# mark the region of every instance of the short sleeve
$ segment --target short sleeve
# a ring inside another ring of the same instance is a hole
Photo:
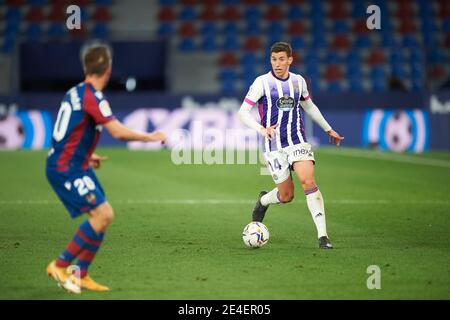
[[[246,103],[252,106],[263,96],[263,89],[262,82],[260,78],[256,78],[252,85],[250,87],[244,100],[244,103]]]
[[[109,103],[100,92],[95,94],[87,87],[83,101],[83,107],[84,111],[90,115],[94,120],[96,124],[104,124],[116,118],[112,113]]]

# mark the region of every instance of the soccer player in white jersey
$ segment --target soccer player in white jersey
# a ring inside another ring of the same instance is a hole
[[[305,194],[308,208],[311,214],[317,229],[319,242],[319,248],[329,249],[333,247],[327,234],[324,203],[323,198],[314,178],[314,155],[310,145],[306,140],[303,110],[328,134],[330,142],[338,146],[344,138],[332,129],[310,98],[305,80],[301,75],[289,72],[289,67],[293,61],[291,44],[283,42],[277,42],[271,48],[271,71],[256,78],[249,90],[241,106],[238,114],[240,119],[244,124],[260,133],[264,138],[264,157],[276,186],[272,191],[262,191],[259,196],[255,207],[253,211],[252,220],[262,222],[269,204],[290,203],[294,197],[294,186],[291,176],[291,171],[294,171],[301,184]],[[258,105],[261,121],[259,124],[250,114],[250,110],[254,105]]]

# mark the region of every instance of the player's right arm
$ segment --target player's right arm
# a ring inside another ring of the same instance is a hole
[[[114,138],[125,141],[142,141],[147,142],[156,141],[160,141],[164,143],[166,140],[166,136],[163,132],[157,131],[150,133],[140,132],[130,129],[117,120],[115,119],[110,121],[109,121],[103,125]]]
[[[262,135],[267,138],[271,138],[275,135],[275,131],[276,125],[266,128],[261,125],[253,118],[250,112],[251,109],[262,96],[263,96],[264,92],[261,81],[258,77],[251,86],[238,112],[238,116],[241,122],[242,122],[248,127],[257,131]]]

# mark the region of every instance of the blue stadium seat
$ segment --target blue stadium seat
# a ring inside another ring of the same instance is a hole
[[[174,26],[172,23],[160,23],[158,30],[158,35],[161,37],[169,37],[173,35],[175,31]]]
[[[178,17],[180,20],[187,21],[193,21],[197,19],[197,14],[193,7],[184,7],[180,12]]]
[[[223,0],[222,3],[226,5],[236,5],[240,3],[240,0]]]
[[[5,16],[4,16],[6,23],[19,22],[20,22],[22,15],[22,14],[19,8],[9,7],[8,6],[8,10],[6,12]]]
[[[245,26],[245,33],[247,36],[254,35],[258,35],[262,34],[262,30],[260,25],[261,24],[257,23],[246,21]]]
[[[387,34],[383,34],[382,37],[382,41],[381,43],[382,47],[388,48],[397,47],[397,40],[393,37],[391,33]]]
[[[267,27],[267,34],[271,37],[279,35],[282,35],[284,31],[283,25],[279,22],[271,22]]]
[[[412,89],[415,90],[423,90],[424,88],[424,86],[423,79],[418,77],[412,77],[411,81]]]
[[[355,79],[349,79],[349,90],[353,92],[361,92],[363,91],[363,87],[361,79],[357,78],[359,79],[353,78]]]
[[[6,54],[10,54],[14,51],[14,47],[16,42],[16,37],[12,36],[6,36],[4,39],[4,41],[2,46],[1,51]]]
[[[303,18],[303,13],[300,7],[301,6],[291,6],[287,11],[287,18],[292,21],[297,20]]]
[[[48,36],[52,39],[59,39],[63,38],[66,34],[66,29],[64,24],[60,23],[52,23],[49,27],[48,31],[47,32]]]
[[[257,56],[252,52],[245,52],[242,56],[240,60],[240,61],[244,68],[245,68],[246,65],[256,65],[258,61]]]
[[[365,35],[358,35],[354,43],[355,47],[358,48],[367,48],[371,45],[369,37]]]
[[[422,57],[423,59],[422,53],[420,49],[416,49],[418,50],[411,50],[410,53],[409,59],[411,64],[418,63],[420,64],[422,61]]]
[[[235,93],[236,91],[236,82],[234,81],[227,80],[224,80],[220,81],[221,88],[220,89],[222,93]]]
[[[202,50],[208,52],[212,52],[217,51],[218,47],[217,48],[216,37],[213,35],[209,35],[202,38],[201,47]]]
[[[257,75],[254,73],[245,73],[242,75],[242,79],[244,83],[244,87],[247,88],[249,88],[253,83]]]
[[[448,20],[444,20],[442,24],[442,30],[446,33],[450,33],[450,19],[446,19]]]
[[[406,75],[405,69],[402,64],[397,64],[392,66],[392,75],[398,78],[404,78]]]
[[[89,16],[87,8],[80,7],[82,8],[80,8],[81,22],[84,23],[88,22],[89,18]]]
[[[420,46],[420,45],[416,37],[416,35],[412,34],[406,34],[405,36],[404,34],[402,41],[402,45],[403,47],[412,48],[416,48]]]
[[[295,50],[300,49],[305,47],[306,46],[304,38],[300,36],[296,36],[292,38],[291,39],[291,45],[294,51]]]
[[[113,0],[93,0],[94,4],[101,6],[108,6],[112,5]]]
[[[319,66],[317,65],[310,64],[306,64],[306,74],[313,79],[314,79],[317,81],[321,78]]]
[[[172,6],[176,4],[177,0],[159,0],[159,4],[163,6]]]
[[[381,92],[386,91],[387,86],[386,79],[378,78],[372,80],[372,91],[377,92]]]
[[[33,24],[29,24],[26,31],[26,34],[28,41],[37,41],[41,39],[43,33],[41,25],[39,24],[31,23]]]
[[[341,62],[341,58],[340,57],[337,53],[336,51],[329,51],[325,56],[325,63],[330,64],[337,64]]]
[[[282,4],[283,1],[281,0],[265,0],[264,2],[270,5],[278,5]]]
[[[315,50],[310,50],[306,52],[304,59],[305,63],[309,63],[313,64],[318,65],[320,61],[319,57]]]
[[[235,70],[234,69],[226,68],[221,68],[223,69],[219,70],[219,79],[222,81],[230,81],[235,82],[237,79],[237,75]]]
[[[361,59],[361,54],[360,50],[352,49],[354,50],[350,50],[345,58],[345,62],[348,64],[355,63],[359,64],[361,62],[362,58]]]
[[[351,13],[353,18],[366,18],[367,16],[367,12],[366,14],[367,7],[364,3],[363,1],[353,1],[351,2],[352,8]]]
[[[343,20],[338,20],[333,23],[331,31],[336,34],[337,33],[345,33],[349,32],[349,27],[347,22]]]
[[[356,61],[349,64],[347,64],[347,69],[346,74],[348,79],[353,79],[357,78],[359,81],[362,75],[362,65],[358,62]]]
[[[434,20],[429,20],[424,18],[422,21],[421,30],[423,34],[427,34],[428,35],[433,33],[437,31],[437,28]]]
[[[286,38],[282,36],[284,35],[280,33],[276,33],[269,36],[267,42],[268,46],[270,46],[275,43],[277,42],[284,41],[286,42]]]
[[[200,29],[200,32],[202,36],[216,36],[218,32],[217,27],[217,23],[207,22],[203,24]]]
[[[29,0],[29,4],[33,7],[37,7],[45,5],[48,1],[49,0]]]
[[[372,80],[381,79],[385,79],[386,77],[386,72],[383,66],[381,65],[375,65],[370,71],[370,75],[372,79]]]
[[[238,35],[238,28],[236,24],[232,22],[230,22],[225,24],[222,31],[225,37],[237,37]]]
[[[342,90],[343,90],[340,82],[336,81],[331,81],[333,82],[329,82],[328,85],[327,91],[335,93],[342,92]]]
[[[411,66],[411,75],[412,77],[423,78],[424,76],[424,70],[421,63],[413,63]]]
[[[431,48],[433,49],[428,50],[427,55],[427,61],[432,64],[443,63],[444,63],[445,59],[445,58],[442,52],[436,48]]]
[[[104,39],[108,38],[109,34],[109,30],[108,29],[107,24],[103,23],[97,23],[93,28],[91,32],[91,35],[95,38],[100,39]]]
[[[327,46],[327,42],[325,37],[313,37],[312,42],[312,46],[317,49],[318,48],[323,48]]]
[[[400,51],[393,49],[391,52],[389,59],[391,65],[398,64],[400,64],[404,62],[404,59],[402,54]]]
[[[183,52],[191,52],[195,50],[196,48],[196,46],[193,38],[182,38],[178,44],[178,49]]]
[[[253,22],[261,20],[262,16],[262,14],[259,8],[254,6],[248,6],[244,11],[244,19],[248,21],[252,21]]]
[[[226,35],[225,38],[222,49],[223,48],[224,50],[231,51],[238,50],[240,46],[239,47],[239,42],[237,37],[235,36],[230,36]]]
[[[434,47],[439,46],[439,41],[438,37],[437,37],[433,34],[429,34],[423,38],[424,46],[427,47]]]

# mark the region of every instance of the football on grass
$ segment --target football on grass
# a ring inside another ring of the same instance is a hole
[[[243,231],[242,236],[244,242],[246,246],[253,248],[257,248],[261,247],[267,243],[269,239],[269,231],[267,227],[263,223],[259,222],[252,222],[245,226]]]

